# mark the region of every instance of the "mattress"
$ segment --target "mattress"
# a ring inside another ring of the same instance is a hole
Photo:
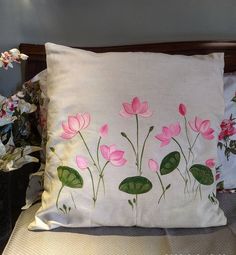
[[[200,229],[180,229],[140,228],[132,227],[128,228],[120,227],[79,228],[60,228],[50,231],[42,231],[34,232],[26,230],[28,225],[33,219],[34,214],[40,205],[37,204],[21,213],[3,254],[4,255],[59,255],[63,254],[76,255],[119,255],[123,254],[132,255],[211,255],[236,255],[236,194],[223,193],[218,195],[221,206],[228,218],[228,225],[221,227],[216,227]]]

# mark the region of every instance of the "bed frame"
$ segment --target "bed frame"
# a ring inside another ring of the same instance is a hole
[[[112,51],[115,52],[139,51],[146,52],[158,52],[172,54],[182,54],[186,55],[203,54],[208,54],[214,52],[225,52],[225,72],[229,72],[236,71],[236,41],[197,41],[191,42],[178,42],[162,43],[146,44],[128,45],[122,46],[100,47],[79,47],[82,49],[88,50],[99,53]],[[25,81],[31,79],[35,75],[41,71],[46,68],[46,58],[45,49],[44,45],[24,44],[20,44],[19,49],[24,53],[30,56],[25,65],[25,69],[23,73],[23,80]]]

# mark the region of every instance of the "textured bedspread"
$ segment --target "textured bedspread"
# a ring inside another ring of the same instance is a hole
[[[119,227],[111,228],[104,227],[98,228],[77,228],[71,229],[62,228],[51,231],[33,232],[27,230],[28,225],[33,219],[34,213],[40,205],[34,206],[22,213],[18,220],[11,237],[3,253],[5,255],[66,255],[64,254],[73,255],[127,255],[189,255],[236,255],[236,194],[229,194],[225,193],[218,196],[221,206],[224,210],[228,219],[228,225],[223,227],[208,228],[202,229],[168,229],[126,228]]]

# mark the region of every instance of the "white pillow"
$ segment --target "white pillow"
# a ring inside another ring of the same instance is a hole
[[[226,224],[226,219],[215,197],[216,188],[215,171],[212,166],[216,157],[217,130],[223,111],[223,54],[218,53],[205,56],[185,56],[150,53],[110,53],[98,54],[47,43],[46,48],[47,55],[48,81],[47,93],[50,100],[48,108],[48,137],[45,179],[45,190],[43,194],[42,205],[29,229],[50,229],[62,226],[72,227],[111,226],[174,227],[200,227],[217,226]]]

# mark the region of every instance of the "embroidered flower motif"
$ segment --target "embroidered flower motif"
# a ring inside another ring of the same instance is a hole
[[[104,137],[108,135],[108,126],[109,125],[105,124],[100,128],[99,133],[100,137],[104,138]]]
[[[77,155],[76,157],[76,161],[78,168],[80,168],[82,170],[86,170],[88,167],[88,161],[85,157]]]
[[[233,120],[229,119],[224,119],[221,123],[220,128],[221,126],[221,131],[219,135],[219,140],[221,140],[233,135],[236,134],[236,128],[234,127],[235,123]]]
[[[213,159],[209,159],[205,161],[205,165],[210,168],[213,168],[215,165],[215,160]]]
[[[104,158],[105,159],[111,163],[112,165],[117,166],[123,166],[127,161],[128,160],[124,159],[124,151],[118,150],[116,150],[115,145],[108,146],[106,145],[101,145],[100,148],[101,153]]]
[[[152,113],[149,108],[148,104],[146,101],[142,102],[140,100],[138,97],[134,97],[131,103],[132,104],[127,103],[123,103],[122,105],[123,107],[120,112],[121,116],[126,117],[130,117],[133,115],[139,115],[143,117],[149,117],[153,114]]]
[[[75,116],[69,116],[67,122],[63,122],[62,125],[63,131],[64,131],[61,136],[64,139],[69,139],[73,138],[76,134],[82,130],[87,128],[89,126],[90,122],[90,114],[88,113],[82,113],[84,114],[79,113]]]
[[[183,116],[185,116],[187,111],[186,108],[186,106],[185,105],[181,103],[179,106],[179,113]]]
[[[148,164],[150,170],[154,172],[157,172],[159,169],[159,164],[153,159],[149,159]]]
[[[162,129],[162,133],[156,135],[155,138],[161,141],[161,147],[162,147],[169,144],[171,140],[171,138],[179,135],[181,131],[181,128],[179,123],[178,122],[174,124],[170,124],[167,128],[165,125]]]
[[[189,125],[192,130],[201,134],[205,139],[210,140],[214,139],[214,131],[210,126],[210,120],[203,120],[198,117],[195,117],[195,120],[191,121],[189,121]]]

